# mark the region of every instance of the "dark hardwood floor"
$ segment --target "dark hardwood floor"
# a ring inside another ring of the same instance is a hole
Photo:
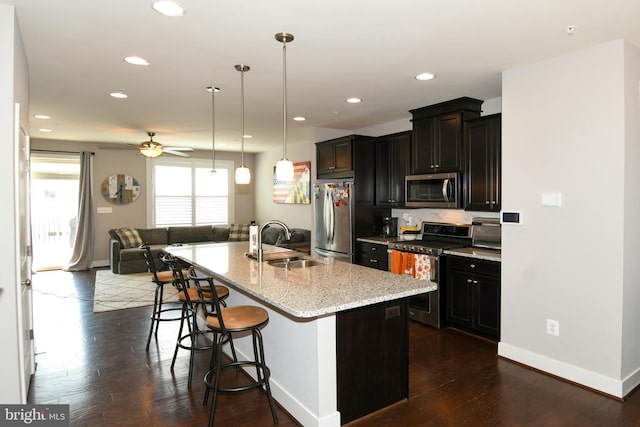
[[[161,324],[157,344],[154,340],[148,353],[144,349],[151,307],[138,308],[94,314],[92,310],[94,271],[71,273],[57,271],[34,274],[34,315],[37,370],[33,379],[29,396],[29,403],[70,403],[71,426],[203,426],[208,418],[208,408],[202,406],[203,386],[201,379],[208,363],[208,353],[197,357],[192,390],[187,390],[188,353],[181,351],[174,374],[169,369],[178,325],[172,322]],[[640,426],[640,393],[634,393],[623,403],[497,358],[495,344],[452,330],[438,330],[410,322],[410,399],[349,424],[349,427],[450,426]],[[238,395],[220,397],[216,418],[217,426],[270,426],[272,422],[266,397],[255,391]],[[279,426],[293,426],[298,423],[278,406]]]

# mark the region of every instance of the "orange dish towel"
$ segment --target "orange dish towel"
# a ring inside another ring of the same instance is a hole
[[[415,273],[414,277],[421,280],[425,280],[430,281],[431,279],[431,268],[430,259],[428,255],[422,254],[415,254]]]
[[[403,253],[399,251],[393,250],[391,252],[391,272],[395,274],[403,274]]]
[[[412,277],[415,277],[415,258],[414,254],[410,253],[403,253],[403,261],[402,274],[408,275]]]

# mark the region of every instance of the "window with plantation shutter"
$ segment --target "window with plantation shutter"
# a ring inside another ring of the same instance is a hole
[[[155,227],[229,224],[232,217],[232,198],[233,194],[231,189],[230,174],[233,169],[233,162],[227,161],[216,161],[216,173],[211,173],[211,165],[209,161],[198,159],[159,159],[154,159],[153,172],[153,223]]]

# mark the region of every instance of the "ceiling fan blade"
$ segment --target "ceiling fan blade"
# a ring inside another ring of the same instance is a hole
[[[189,147],[164,147],[164,150],[179,151],[194,151],[194,149]]]
[[[163,151],[163,153],[170,154],[182,157],[186,157],[187,158],[191,157],[191,155],[182,151],[176,151],[165,148]]]

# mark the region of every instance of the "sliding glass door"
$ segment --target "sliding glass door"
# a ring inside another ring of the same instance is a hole
[[[75,235],[78,206],[78,201],[80,162],[79,154],[32,152],[31,157],[31,209],[33,252],[33,267],[34,271],[60,269],[69,262],[72,252]]]

